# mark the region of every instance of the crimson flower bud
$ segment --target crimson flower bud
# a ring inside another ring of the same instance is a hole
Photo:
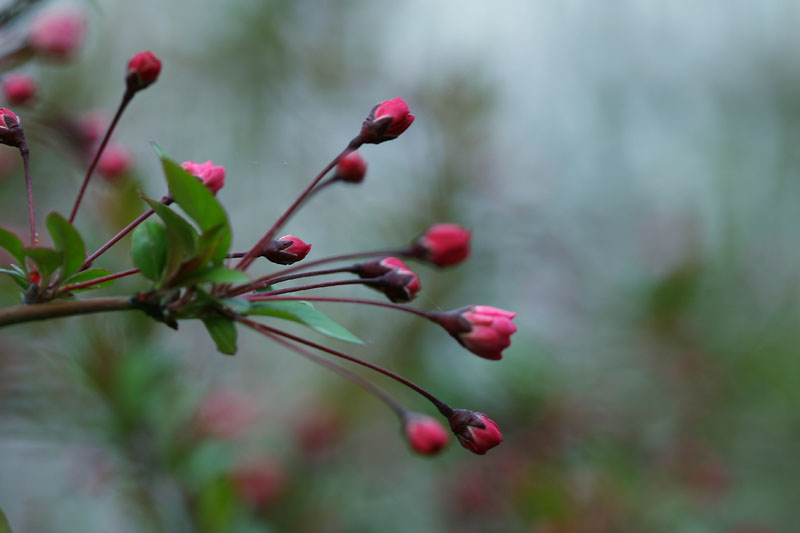
[[[403,99],[398,97],[375,105],[363,123],[360,136],[363,143],[378,144],[396,138],[410,126],[415,117],[409,113],[409,107]]]
[[[441,451],[447,444],[449,440],[449,435],[446,429],[440,422],[433,418],[425,415],[415,414],[408,414],[404,421],[405,425],[404,430],[406,437],[411,448],[416,452],[423,455],[434,455]]]
[[[80,46],[84,40],[85,28],[85,22],[83,13],[73,8],[68,9],[50,10],[41,13],[33,20],[28,37],[28,42],[34,51],[46,57],[58,60],[65,60],[70,58]]]
[[[36,80],[31,75],[20,73],[12,73],[3,78],[2,88],[5,99],[10,105],[24,105],[30,102],[35,97],[37,90]]]
[[[292,235],[286,235],[270,242],[265,247],[261,255],[273,263],[284,265],[290,265],[304,259],[308,254],[311,248],[311,245]]]
[[[100,140],[107,129],[110,123],[109,117],[102,111],[94,110],[85,113],[76,120],[77,133],[81,137],[81,141],[87,145],[92,145]]]
[[[413,243],[411,255],[416,258],[440,267],[452,266],[461,263],[470,255],[470,246],[471,232],[467,229],[456,224],[448,223],[441,223],[431,227]]]
[[[206,187],[215,195],[224,185],[226,171],[224,166],[215,166],[210,160],[203,163],[198,163],[191,161],[182,162],[181,167],[188,172],[201,180]]]
[[[367,164],[358,152],[352,150],[340,160],[337,166],[334,178],[344,182],[356,184],[361,183],[365,176],[367,168]]]
[[[283,471],[277,463],[263,458],[246,460],[234,468],[230,475],[230,480],[234,490],[240,498],[252,506],[257,508],[272,502],[281,492],[285,484],[285,476]]]
[[[35,285],[39,285],[41,281],[42,277],[40,273],[36,270],[31,270],[28,274],[28,278],[29,282]]]
[[[463,308],[444,313],[435,313],[431,316],[441,325],[461,344],[471,352],[481,357],[493,360],[500,360],[502,356],[502,351],[511,344],[510,337],[517,329],[512,320],[516,315],[516,313],[489,306],[468,306]]]
[[[103,152],[97,164],[97,169],[100,174],[107,178],[112,179],[117,177],[127,172],[131,166],[132,158],[131,153],[124,146],[117,144],[108,144]]]
[[[482,413],[463,409],[456,409],[448,419],[453,432],[459,440],[462,446],[476,454],[483,455],[489,450],[503,442],[503,437],[498,425]]]
[[[143,89],[155,82],[160,74],[162,63],[151,51],[144,51],[136,54],[129,60],[126,80],[129,90],[136,91]]]
[[[0,143],[15,147],[19,149],[27,149],[27,145],[22,127],[20,118],[12,111],[6,108],[0,108]]]
[[[403,261],[395,257],[387,257],[355,265],[354,272],[364,279],[373,279],[374,281],[370,286],[384,293],[392,302],[403,303],[411,301],[421,289],[421,284],[416,273],[410,270]]]

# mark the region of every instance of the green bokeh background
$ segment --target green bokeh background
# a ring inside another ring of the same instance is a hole
[[[424,288],[414,305],[433,310],[483,303],[517,311],[518,332],[502,363],[474,358],[434,326],[407,316],[353,306],[319,306],[367,342],[352,352],[401,372],[456,406],[487,412],[504,429],[504,445],[479,458],[455,445],[433,460],[411,455],[389,410],[355,386],[244,330],[236,358],[218,355],[200,324],[182,323],[179,333],[134,314],[74,318],[0,329],[0,501],[14,532],[85,531],[348,531],[701,532],[794,531],[800,487],[796,444],[800,436],[800,238],[800,5],[790,0],[697,2],[520,0],[503,2],[188,0],[95,1],[80,4],[89,18],[87,46],[68,66],[34,62],[20,68],[40,79],[42,95],[34,113],[99,109],[112,113],[122,93],[125,61],[137,50],[152,49],[165,63],[159,82],[136,97],[114,137],[135,152],[136,170],[129,183],[94,183],[76,223],[93,249],[143,209],[136,190],[157,198],[165,188],[149,141],[156,141],[178,160],[214,161],[227,167],[227,183],[218,196],[229,211],[237,250],[255,241],[316,172],[354,135],[373,103],[402,95],[418,118],[399,140],[362,149],[370,170],[363,186],[330,188],[285,228],[313,245],[313,257],[403,244],[434,222],[450,220],[474,229],[473,257],[448,271],[418,266]],[[261,423],[244,439],[189,443],[196,451],[188,467],[171,456],[201,397],[218,388],[240,391],[262,410]],[[43,134],[31,144],[39,220],[50,210],[68,213],[84,170]],[[278,498],[260,510],[241,506],[223,480],[231,464],[248,456],[266,456],[286,473]],[[0,179],[0,225],[25,233],[24,185],[19,166]],[[322,453],[304,454],[297,442],[297,422],[316,415],[336,422]],[[375,377],[415,410],[431,412],[423,400]],[[104,259],[110,270],[130,267],[126,244]],[[104,292],[123,295],[145,288],[144,281],[127,280]],[[14,284],[2,279],[0,302],[9,306],[19,300]],[[328,294],[364,296],[363,290],[341,287]]]

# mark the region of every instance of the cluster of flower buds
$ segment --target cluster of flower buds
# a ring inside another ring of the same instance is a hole
[[[312,246],[306,243],[299,238],[291,235],[286,235],[277,239],[270,241],[264,248],[261,255],[270,261],[277,264],[284,265],[290,265],[302,260],[307,256]]]
[[[412,301],[421,289],[421,285],[418,275],[408,268],[403,261],[395,257],[386,257],[354,265],[354,271],[363,279],[368,279],[372,282],[368,285],[382,292],[393,302],[399,303]]]

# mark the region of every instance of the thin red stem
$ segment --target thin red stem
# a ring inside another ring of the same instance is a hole
[[[246,300],[251,301],[311,301],[360,304],[378,306],[408,312],[436,322],[433,316],[433,312],[418,309],[398,304],[380,301],[354,298],[326,297],[300,297],[284,296],[276,297],[267,293],[260,293],[242,297]]]
[[[27,199],[29,215],[29,220],[31,239],[31,246],[34,247],[38,245],[38,237],[36,229],[32,184],[30,168],[29,151],[26,145],[25,147],[20,149],[20,151],[23,161],[27,193]]]
[[[124,110],[133,98],[135,91],[130,89],[126,89],[121,102],[88,168],[71,213],[69,220],[72,224],[74,220],[83,197],[93,172]]]
[[[282,276],[294,272],[303,270],[326,263],[347,260],[380,256],[404,256],[408,254],[410,250],[406,249],[372,250],[372,251],[358,252],[327,257],[308,262],[304,262],[283,270],[258,279],[256,282],[269,280],[275,277]]]
[[[336,166],[343,156],[359,147],[362,143],[360,136],[358,136],[349,142],[347,147],[328,164],[301,193],[265,234],[247,253],[236,266],[236,269],[243,270],[247,269],[267,243],[272,240],[277,232],[302,203],[316,185],[323,179],[326,174]]]
[[[261,332],[266,332],[281,336],[341,358],[345,359],[373,370],[393,379],[417,392],[434,404],[439,411],[446,416],[453,412],[450,406],[440,400],[426,390],[407,379],[389,370],[382,367],[320,344],[296,336],[275,328],[240,317],[237,320]]]
[[[293,287],[260,293],[266,296],[274,296],[282,294],[290,293],[321,288],[349,285],[360,284],[367,285],[374,284],[376,280],[370,279],[350,279],[348,280],[342,280],[318,283],[295,287]]]
[[[58,290],[58,293],[66,293],[95,285],[104,282],[109,281],[139,273],[139,269],[134,268],[131,269],[86,281],[67,285]]]
[[[154,210],[150,208],[136,218],[96,251],[86,258],[81,269],[84,270],[90,267],[94,260],[104,253],[142,222],[154,214]]]
[[[354,272],[351,266],[346,267],[342,267],[294,274],[290,274],[278,277],[271,278],[265,281],[260,278],[257,280],[241,287],[232,289],[228,296],[236,296],[271,285],[276,283],[309,277],[332,274],[339,273]]]
[[[395,411],[402,421],[408,413],[403,406],[387,393],[360,376],[332,362],[309,351],[287,341],[274,334],[258,329],[259,332],[276,342],[317,363],[325,367],[356,384],[382,401]]]

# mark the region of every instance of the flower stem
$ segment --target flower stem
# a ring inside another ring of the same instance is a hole
[[[133,98],[135,91],[128,88],[124,93],[120,104],[89,166],[80,189],[70,216],[69,221],[71,224],[73,222],[93,172],[124,110]]]
[[[227,296],[235,296],[259,289],[276,283],[309,277],[340,273],[353,272],[353,266],[347,266],[294,274],[289,274],[277,277],[273,275],[258,279],[243,286],[233,288]]]
[[[350,279],[348,280],[343,280],[317,283],[297,287],[293,287],[260,293],[265,296],[273,296],[301,291],[338,286],[359,284],[368,285],[375,284],[376,280],[374,279]]]
[[[109,281],[128,276],[139,273],[139,268],[134,268],[86,281],[64,286],[57,291],[57,294],[67,293]]]
[[[434,318],[435,313],[430,311],[426,311],[403,305],[381,301],[353,298],[329,297],[311,297],[273,296],[275,294],[263,293],[248,295],[243,298],[249,301],[311,301],[326,302],[349,303],[378,306],[408,312],[428,319],[436,322]]]
[[[59,301],[32,305],[24,304],[0,309],[0,327],[21,323],[70,316],[124,310],[133,310],[135,307],[130,297],[110,297],[106,298],[98,298],[87,300]]]
[[[31,240],[31,246],[35,248],[38,244],[38,235],[36,229],[33,194],[30,167],[29,148],[25,146],[20,149],[20,153],[23,160],[24,169],[26,184],[28,209]]]
[[[250,249],[236,266],[236,269],[243,270],[247,269],[257,256],[259,252],[268,242],[272,240],[277,232],[302,203],[305,198],[309,195],[314,187],[323,179],[326,174],[336,166],[343,156],[361,146],[362,142],[360,135],[349,142],[348,146],[327,165],[311,182],[301,193],[258,242]]]
[[[355,259],[382,256],[403,256],[408,255],[409,249],[389,249],[385,250],[376,250],[331,256],[312,261],[305,262],[263,277],[256,280],[256,282],[267,281],[272,281],[273,278],[281,277],[291,273],[303,270],[326,263]]]
[[[427,399],[445,416],[450,416],[445,413],[452,413],[452,408],[421,387],[407,379],[389,370],[382,367],[320,344],[302,338],[272,327],[252,321],[248,319],[239,317],[237,320],[246,325],[261,332],[266,332],[281,336],[297,342],[328,353],[366,367],[382,374],[395,380],[418,393]]]

